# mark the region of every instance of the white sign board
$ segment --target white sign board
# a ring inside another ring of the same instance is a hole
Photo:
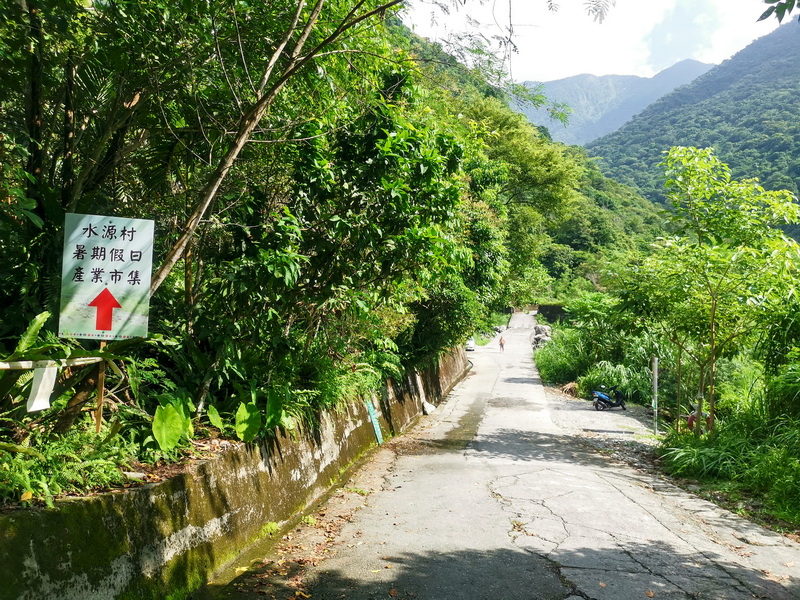
[[[154,227],[154,221],[94,215],[66,214],[61,287],[61,306],[59,324],[59,337],[103,339],[122,339],[147,336]]]

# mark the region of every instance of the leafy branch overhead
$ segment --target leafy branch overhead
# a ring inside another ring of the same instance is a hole
[[[770,5],[761,15],[757,20],[760,21],[767,19],[773,16],[777,18],[778,22],[782,22],[784,18],[794,10],[796,6],[796,0],[763,0],[765,4]]]

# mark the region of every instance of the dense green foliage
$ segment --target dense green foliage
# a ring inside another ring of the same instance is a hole
[[[50,500],[54,494],[125,482],[121,469],[140,463],[181,459],[199,436],[233,436],[245,441],[315,424],[320,411],[350,399],[374,396],[386,379],[433,360],[474,333],[489,330],[508,304],[526,304],[576,288],[592,288],[605,253],[639,247],[658,230],[661,218],[648,202],[602,176],[581,152],[557,144],[510,109],[496,73],[462,67],[440,49],[413,36],[391,15],[394,2],[339,0],[313,5],[287,0],[261,5],[236,0],[214,3],[161,1],[144,3],[37,2],[0,7],[0,63],[6,84],[0,92],[0,162],[3,166],[0,213],[0,354],[7,360],[102,356],[108,393],[100,433],[94,433],[86,414],[95,405],[100,365],[62,368],[48,410],[29,414],[24,409],[33,374],[28,370],[4,371],[0,379],[1,501]],[[101,351],[95,342],[55,338],[64,214],[72,212],[146,218],[157,224],[149,338],[113,342]],[[67,477],[89,465],[98,469],[96,478]]]
[[[774,190],[785,189],[798,194],[800,175],[800,122],[796,98],[800,90],[800,46],[797,42],[800,34],[796,23],[790,23],[757,40],[731,58],[689,84],[659,99],[618,130],[587,145],[591,154],[600,157],[604,172],[614,179],[635,187],[648,198],[665,202],[662,171],[657,167],[665,151],[674,146],[713,147],[721,160],[729,165],[735,177],[757,177],[765,188]]]
[[[800,421],[783,418],[766,420],[741,407],[720,424],[717,437],[704,436],[700,438],[672,431],[664,443],[663,459],[668,470],[679,476],[710,480],[735,499],[755,494],[765,502],[768,512],[794,528],[800,521],[800,506],[797,501],[800,494]],[[749,503],[742,503],[743,508]]]

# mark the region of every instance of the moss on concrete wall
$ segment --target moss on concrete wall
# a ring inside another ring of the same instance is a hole
[[[78,600],[122,598],[182,598],[271,529],[281,526],[319,499],[346,468],[375,443],[375,435],[363,401],[354,401],[338,412],[325,414],[316,430],[300,431],[294,438],[280,437],[259,444],[239,445],[215,459],[200,463],[190,471],[162,483],[89,498],[57,501],[55,509],[19,511],[0,516],[0,600]],[[387,386],[386,394],[375,400],[384,434],[397,434],[409,426],[421,413],[421,400],[437,404],[466,372],[467,360],[462,350],[443,357],[439,366]]]

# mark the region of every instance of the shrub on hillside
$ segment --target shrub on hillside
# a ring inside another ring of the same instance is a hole
[[[591,364],[588,344],[584,334],[580,330],[569,328],[554,329],[552,340],[543,347],[535,352],[534,358],[542,380],[546,383],[564,383],[576,380]]]
[[[614,364],[607,361],[601,361],[588,369],[585,374],[577,379],[579,395],[588,397],[592,390],[599,390],[604,385],[608,387],[615,386],[622,392],[627,400],[643,403],[651,400],[650,370],[633,368],[620,364]]]

